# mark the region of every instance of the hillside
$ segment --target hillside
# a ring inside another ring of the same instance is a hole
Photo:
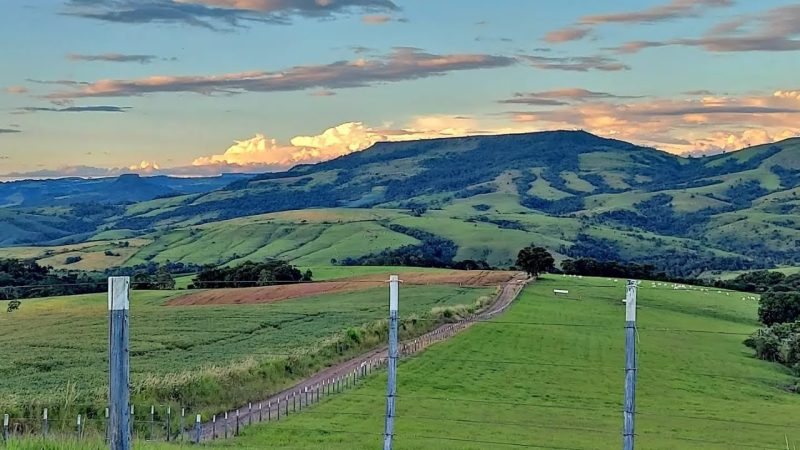
[[[675,273],[696,274],[711,270],[734,270],[800,263],[796,250],[800,242],[800,199],[800,138],[705,158],[684,158],[652,149],[576,131],[561,131],[375,144],[372,148],[320,164],[299,166],[285,172],[265,174],[235,181],[221,190],[139,202],[99,222],[93,233],[74,234],[76,240],[140,236],[153,241],[128,259],[128,265],[149,260],[224,263],[240,259],[277,256],[305,264],[322,265],[419,242],[416,229],[442,237],[457,246],[457,258],[485,259],[494,265],[510,265],[518,248],[532,241],[547,247],[561,258],[581,256],[652,263]]]
[[[620,449],[622,418],[624,350],[624,280],[548,277],[530,285],[516,304],[494,321],[479,323],[445,343],[433,346],[420,355],[401,362],[398,369],[398,392],[395,445],[399,449],[483,449],[534,448],[561,449]],[[742,300],[736,293],[678,290],[645,282],[639,289],[638,345],[639,357],[636,399],[636,448],[695,450],[758,448],[795,448],[800,436],[787,419],[800,411],[796,394],[786,388],[796,381],[778,365],[754,359],[741,341],[756,328],[756,302]],[[276,448],[370,449],[380,446],[385,408],[386,375],[369,378],[355,391],[331,397],[301,413],[247,429],[240,438],[216,444],[220,448],[253,448],[266,441]],[[571,296],[555,298],[553,288],[568,288]]]

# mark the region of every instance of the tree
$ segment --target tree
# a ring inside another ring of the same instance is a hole
[[[165,290],[171,290],[175,288],[175,281],[172,275],[166,266],[160,266],[156,274],[154,282],[158,289]]]
[[[135,274],[132,278],[132,289],[137,290],[152,290],[157,288],[151,276],[145,272],[140,272]]]
[[[770,325],[778,323],[784,323],[793,322],[800,319],[800,293],[796,292],[767,292],[761,296],[758,312],[759,320],[766,325]]]
[[[517,257],[516,265],[533,277],[537,277],[541,273],[551,271],[554,267],[554,258],[545,248],[532,245],[520,250]]]

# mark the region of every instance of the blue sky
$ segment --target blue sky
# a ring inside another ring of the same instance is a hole
[[[364,149],[376,141],[574,128],[683,154],[725,151],[799,135],[800,93],[796,75],[800,70],[800,6],[784,0],[609,0],[564,2],[508,0],[105,0],[11,0],[0,5],[0,39],[9,44],[0,48],[0,175],[98,175],[130,171],[192,174],[283,169],[299,162],[313,162]]]

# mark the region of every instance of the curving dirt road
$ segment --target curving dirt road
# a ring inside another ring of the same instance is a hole
[[[327,368],[287,389],[262,400],[227,412],[227,421],[223,412],[214,423],[208,422],[203,424],[201,438],[205,440],[224,437],[227,423],[227,436],[232,437],[238,428],[262,421],[281,419],[287,414],[293,414],[310,404],[318,402],[320,398],[335,394],[355,385],[358,380],[385,366],[388,349],[384,346]],[[517,297],[529,280],[524,274],[516,274],[510,280],[500,284],[500,289],[491,304],[472,316],[457,322],[442,325],[418,338],[401,342],[399,346],[400,357],[412,355],[423,350],[432,344],[445,340],[478,322],[487,320],[505,311]]]

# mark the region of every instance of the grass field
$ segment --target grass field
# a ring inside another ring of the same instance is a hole
[[[505,449],[519,446],[536,448],[613,449],[621,445],[624,350],[624,286],[622,281],[549,277],[529,287],[511,309],[492,323],[478,324],[466,332],[400,365],[395,449]],[[800,397],[783,389],[794,380],[779,366],[755,359],[741,341],[756,328],[756,302],[742,300],[742,294],[675,290],[645,282],[639,290],[639,378],[637,396],[637,445],[644,449],[671,449],[785,448],[785,442],[800,443],[800,434],[792,418],[800,414]],[[385,376],[377,376],[355,392],[338,396],[288,420],[248,428],[241,438],[208,446],[216,448],[277,448],[372,449],[380,447],[385,401]],[[571,291],[569,298],[553,298],[552,288],[565,287]]]
[[[140,398],[179,395],[199,405],[226,407],[242,398],[248,389],[267,393],[288,380],[259,375],[263,362],[313,352],[351,328],[373,323],[386,317],[388,291],[384,287],[343,294],[322,295],[266,305],[241,305],[202,307],[166,307],[163,302],[181,292],[133,291],[131,299],[131,365],[134,396]],[[40,405],[91,402],[102,399],[107,385],[107,342],[108,322],[106,297],[103,293],[79,296],[23,300],[20,310],[12,314],[0,313],[0,410],[36,403]],[[403,290],[404,315],[424,315],[436,307],[475,303],[480,297],[494,293],[494,288],[460,288],[453,286],[407,286]]]

